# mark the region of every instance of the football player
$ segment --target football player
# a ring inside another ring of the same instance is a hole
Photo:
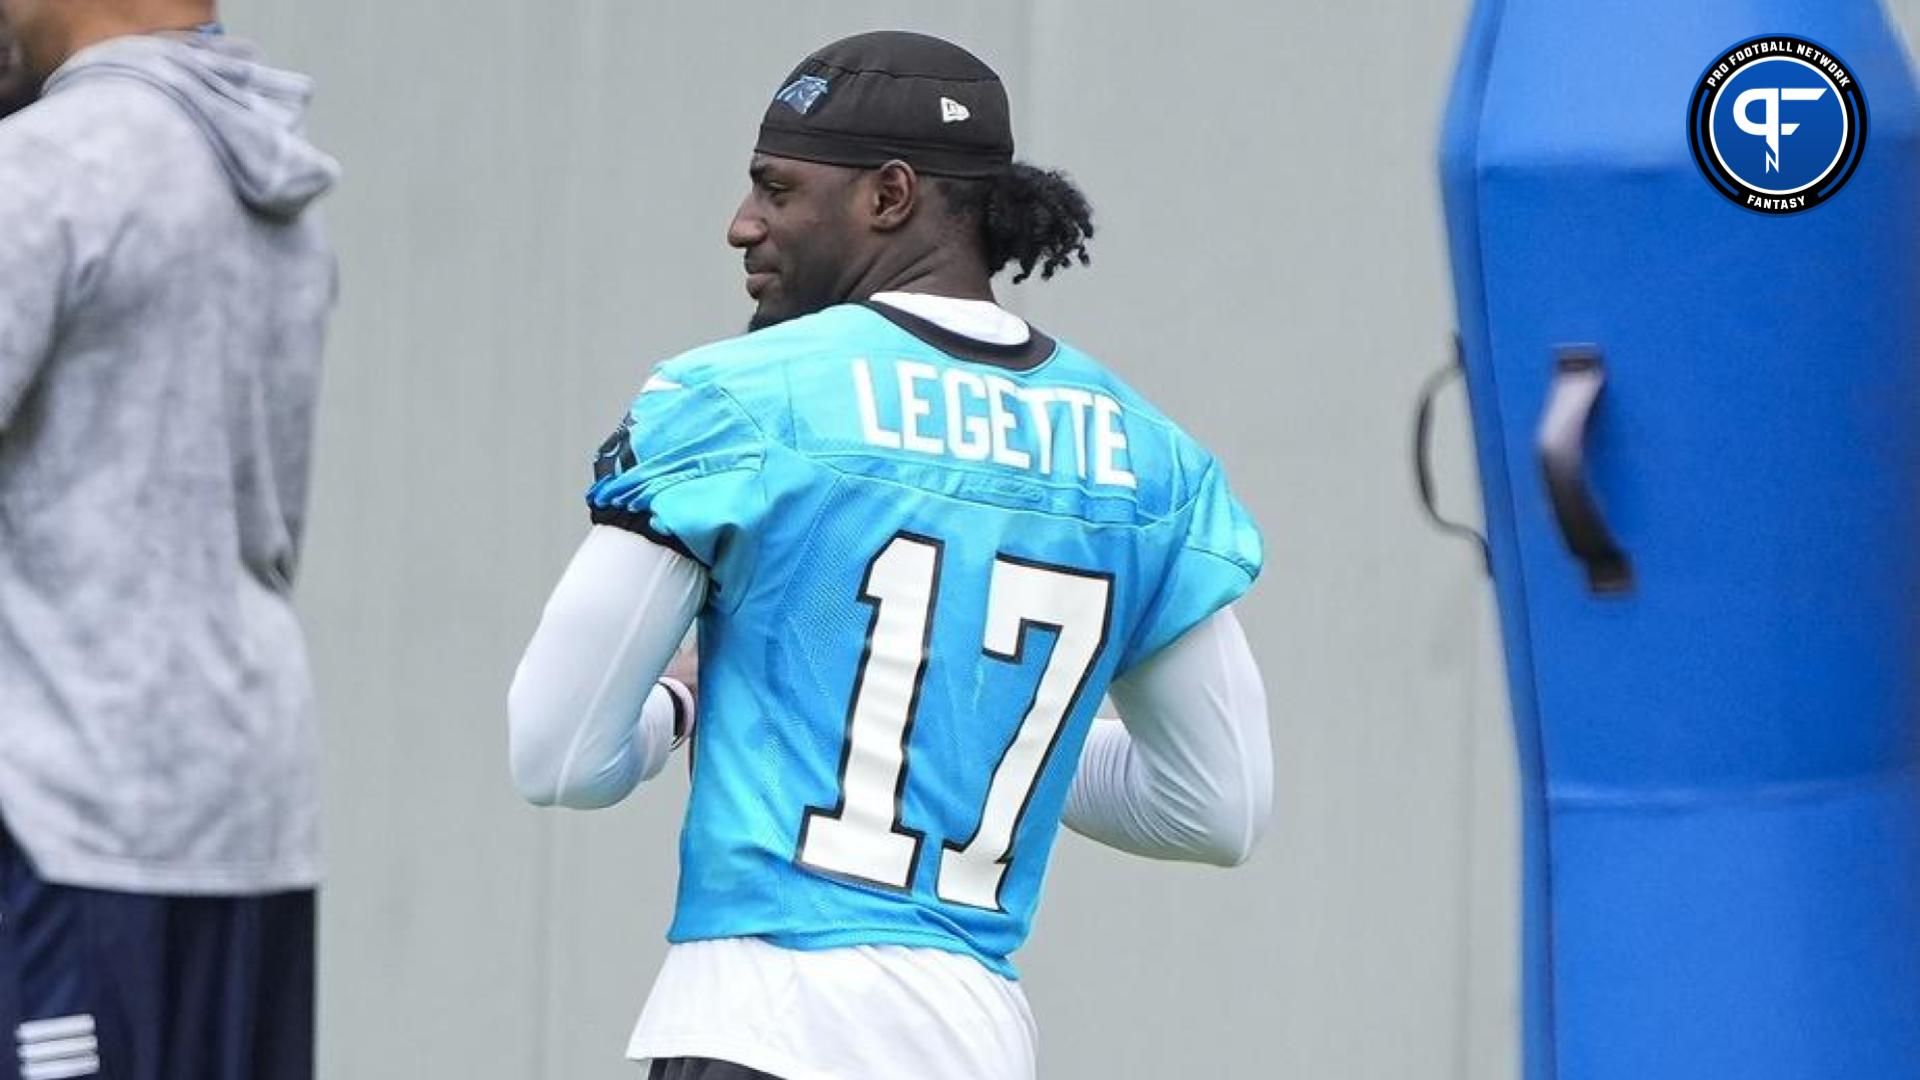
[[[883,31],[824,46],[785,79],[766,111],[729,242],[743,253],[752,331],[659,364],[600,455],[588,500],[594,525],[551,598],[510,690],[512,768],[520,791],[538,805],[608,806],[659,770],[676,741],[696,732],[672,946],[628,1050],[658,1077],[871,1080],[1031,1077],[1034,1024],[1009,958],[1026,936],[1059,823],[1129,853],[1231,866],[1246,860],[1269,815],[1272,768],[1262,681],[1231,606],[1261,569],[1261,538],[1211,454],[1094,359],[995,304],[991,278],[1009,265],[1044,278],[1087,257],[1089,205],[1066,177],[1015,162],[1007,96],[995,72],[962,48],[931,37]],[[699,621],[698,695],[661,674],[695,618]],[[1107,693],[1120,718],[1095,719]]]

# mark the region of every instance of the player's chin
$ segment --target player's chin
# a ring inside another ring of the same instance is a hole
[[[775,291],[764,291],[759,298],[759,304],[749,323],[749,330],[759,330],[792,320],[816,314],[836,305],[849,302],[849,297],[797,297]]]
[[[755,310],[748,323],[748,330],[753,331],[764,329],[790,320],[804,313],[793,309],[792,305],[782,303],[774,296],[763,294]]]

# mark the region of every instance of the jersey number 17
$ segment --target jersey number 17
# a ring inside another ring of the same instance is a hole
[[[840,800],[833,808],[809,807],[803,818],[797,862],[816,871],[910,891],[925,835],[901,822],[901,807],[908,780],[907,749],[927,669],[945,547],[940,540],[901,531],[869,563],[858,599],[874,609],[852,696],[842,754]],[[1111,614],[1111,576],[999,554],[991,567],[983,652],[998,661],[1021,664],[1030,629],[1054,630],[1056,642],[1018,729],[996,765],[973,836],[962,843],[944,842],[935,891],[941,901],[997,911],[1015,836],[1043,770],[1107,643]]]

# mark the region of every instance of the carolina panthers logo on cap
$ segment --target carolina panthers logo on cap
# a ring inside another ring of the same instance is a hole
[[[828,80],[817,76],[805,75],[797,78],[778,93],[774,100],[784,103],[803,116],[807,114],[827,93],[829,86]]]
[[[1717,57],[1698,82],[1690,107],[1689,134],[1694,157],[1703,174],[1723,196],[1750,210],[1771,215],[1795,214],[1810,209],[1837,194],[1852,176],[1864,152],[1867,120],[1865,99],[1851,69],[1811,40],[1785,35],[1773,35],[1740,42]]]

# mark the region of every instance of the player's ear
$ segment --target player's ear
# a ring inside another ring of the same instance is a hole
[[[911,218],[917,205],[919,193],[919,179],[912,167],[903,161],[892,160],[872,172],[868,193],[871,227],[877,232],[891,232],[903,227]]]

